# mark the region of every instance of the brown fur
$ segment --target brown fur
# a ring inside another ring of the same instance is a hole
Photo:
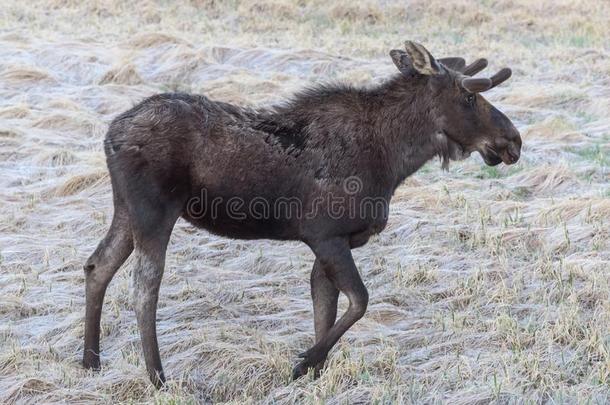
[[[440,155],[444,165],[478,150],[488,164],[513,163],[518,159],[521,143],[520,136],[509,120],[482,97],[461,87],[464,75],[435,60],[420,44],[403,51],[393,51],[392,56],[401,73],[378,86],[365,89],[336,85],[318,86],[302,92],[289,101],[273,108],[258,110],[213,101],[202,95],[164,94],[153,96],[116,118],[109,127],[105,147],[114,195],[115,216],[108,234],[86,264],[87,302],[84,366],[99,368],[99,322],[105,289],[118,268],[135,248],[137,258],[134,271],[135,306],[147,369],[152,381],[158,386],[165,382],[156,338],[155,315],[167,244],[175,221],[181,216],[194,225],[223,236],[248,239],[300,240],[309,245],[316,256],[311,282],[317,344],[303,354],[304,359],[295,367],[294,378],[304,375],[309,367],[319,370],[332,346],[365,312],[369,297],[352,259],[350,249],[364,245],[370,236],[383,230],[387,222],[388,204],[397,186],[429,160]],[[247,207],[258,199],[269,204],[267,216],[254,215],[246,209],[231,213],[231,199],[236,196]],[[345,314],[336,321],[337,296],[341,290],[351,302]],[[300,215],[276,203],[285,200],[299,203]],[[334,215],[328,204],[339,197],[343,215]],[[371,201],[381,204],[381,209],[357,210]],[[446,64],[464,65],[456,57]],[[216,203],[216,211],[200,209]],[[416,57],[420,71],[410,63]]]

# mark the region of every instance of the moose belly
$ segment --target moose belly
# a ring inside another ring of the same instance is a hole
[[[299,224],[303,214],[303,197],[311,186],[306,179],[313,177],[308,175],[305,165],[299,165],[295,157],[288,156],[282,151],[276,151],[257,136],[226,140],[231,147],[223,147],[217,143],[206,144],[202,153],[203,158],[196,161],[190,172],[191,196],[186,205],[183,217],[195,225],[206,229],[213,233],[233,238],[248,239],[299,239]]]
[[[242,239],[271,239],[284,240],[299,239],[299,222],[302,217],[302,209],[300,200],[294,197],[281,197],[271,198],[260,195],[250,196],[245,194],[239,195],[229,195],[211,194],[205,191],[199,195],[192,196],[185,208],[183,217],[196,226],[207,230],[212,233],[223,236]]]

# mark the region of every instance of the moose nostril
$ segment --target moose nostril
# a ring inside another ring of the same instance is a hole
[[[513,142],[512,145],[511,143],[507,149],[507,152],[510,158],[515,162],[519,159],[520,155],[520,150]]]

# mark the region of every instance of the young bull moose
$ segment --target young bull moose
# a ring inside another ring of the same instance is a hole
[[[86,320],[83,364],[88,368],[99,368],[100,317],[107,284],[134,249],[134,304],[148,375],[157,387],[165,383],[156,334],[156,310],[168,241],[178,217],[218,235],[246,239],[300,240],[308,245],[315,255],[311,281],[316,344],[299,356],[303,359],[292,371],[296,379],[313,367],[317,375],[333,345],[365,313],[369,296],[353,260],[350,250],[361,246],[386,226],[389,201],[398,185],[432,158],[439,155],[445,168],[450,160],[460,160],[477,150],[488,165],[513,164],[520,158],[521,137],[509,119],[479,95],[509,78],[512,70],[505,68],[490,78],[471,78],[488,64],[483,58],[467,66],[462,58],[435,59],[422,45],[407,40],[404,49],[389,52],[400,73],[376,87],[362,89],[345,86],[318,86],[300,93],[290,101],[270,109],[254,110],[211,100],[205,97],[178,93],[152,96],[111,122],[104,145],[113,190],[114,216],[109,230],[84,267],[86,275]],[[235,211],[235,197],[246,206],[253,201],[268,203],[266,215],[247,210]],[[339,291],[349,299],[349,309],[336,321]],[[357,209],[371,200],[384,202],[382,211]],[[287,200],[301,204],[297,213],[275,203]],[[201,208],[215,203],[214,210]]]

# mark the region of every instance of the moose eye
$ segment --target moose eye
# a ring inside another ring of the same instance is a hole
[[[474,106],[475,102],[476,99],[474,94],[469,94],[466,96],[466,100],[467,102],[470,106]]]

